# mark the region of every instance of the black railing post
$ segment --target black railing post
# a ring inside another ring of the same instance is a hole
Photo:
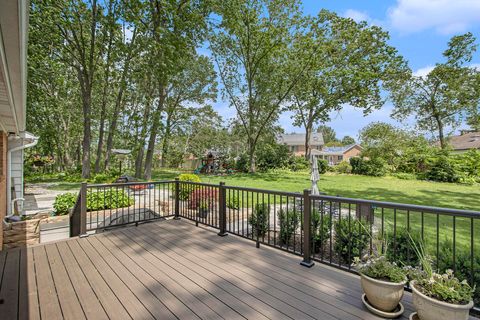
[[[311,247],[312,243],[311,238],[311,205],[310,190],[305,189],[303,193],[303,256],[304,256],[303,260],[300,264],[306,267],[311,267],[315,264],[311,259]]]
[[[87,199],[87,184],[88,183],[84,182],[81,184],[80,195],[80,215],[79,219],[80,225],[80,232],[79,236],[84,236],[87,234],[86,231],[86,225]]]
[[[219,226],[220,232],[217,234],[222,237],[227,235],[226,230],[226,191],[225,184],[224,182],[220,182],[219,187]]]
[[[179,220],[177,219],[180,219],[179,213],[180,215],[180,206],[179,208],[180,202],[179,196],[180,194],[180,183],[179,178],[175,178],[175,196],[174,194],[175,200],[175,208],[174,219]]]

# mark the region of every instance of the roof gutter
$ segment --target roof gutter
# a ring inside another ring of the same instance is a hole
[[[11,214],[12,209],[14,202],[18,200],[14,198],[11,202],[11,175],[12,171],[11,167],[12,159],[12,153],[14,152],[23,150],[34,146],[37,145],[39,138],[35,136],[30,137],[33,141],[29,143],[25,144],[22,143],[21,145],[13,148],[7,151],[7,167],[8,171],[7,176],[7,215]],[[25,140],[25,138],[21,138],[20,136],[15,136],[18,138]],[[23,184],[23,178],[22,180],[22,186]],[[23,185],[22,188],[23,190]]]

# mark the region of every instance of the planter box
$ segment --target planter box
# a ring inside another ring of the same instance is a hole
[[[7,249],[11,248],[20,247],[28,245],[38,244],[40,241],[40,223],[42,219],[31,219],[23,221],[15,222],[3,222],[3,249]]]

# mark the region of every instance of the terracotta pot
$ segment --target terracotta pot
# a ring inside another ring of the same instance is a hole
[[[361,282],[362,288],[366,295],[369,303],[374,307],[382,311],[391,312],[395,310],[403,296],[404,292],[404,288],[406,281],[398,283],[389,282],[376,279],[369,277],[361,273]]]
[[[469,319],[469,311],[473,306],[473,301],[471,301],[467,304],[463,305],[444,302],[427,296],[415,288],[415,283],[413,280],[411,283],[413,303],[417,312],[418,317],[422,320],[449,320],[453,319],[460,320],[465,320]]]

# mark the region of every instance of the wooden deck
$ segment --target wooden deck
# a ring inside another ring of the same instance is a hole
[[[363,308],[358,277],[317,263],[312,269],[299,266],[300,257],[263,246],[259,249],[255,249],[255,243],[232,235],[221,237],[208,228],[198,227],[184,220],[168,220],[114,230],[84,238],[79,238],[26,248],[14,249],[0,253],[0,316],[1,320],[14,319],[183,319],[368,319],[379,319]],[[409,293],[404,300],[406,310],[402,319],[407,319],[412,310]]]

